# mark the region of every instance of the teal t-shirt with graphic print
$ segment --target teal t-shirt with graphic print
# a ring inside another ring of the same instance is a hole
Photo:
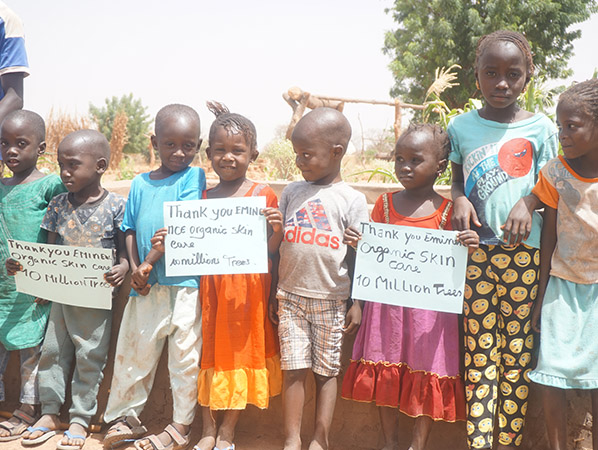
[[[480,243],[488,245],[503,244],[501,226],[505,223],[512,208],[519,199],[529,194],[536,183],[538,173],[546,162],[557,155],[558,147],[558,131],[552,121],[543,114],[536,114],[527,119],[513,123],[502,123],[484,119],[475,110],[453,118],[448,127],[452,148],[450,160],[463,166],[463,173],[465,194],[473,205],[482,224],[481,228],[472,227],[480,236]],[[525,244],[539,249],[542,218],[536,211],[533,217],[532,230]]]

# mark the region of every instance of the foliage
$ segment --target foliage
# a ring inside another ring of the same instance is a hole
[[[128,118],[124,111],[120,111],[115,117],[111,137],[109,143],[110,144],[111,156],[109,168],[113,171],[119,167],[123,157],[123,150],[128,140],[127,124]]]
[[[369,175],[367,182],[371,182],[376,176],[381,176],[383,184],[389,182],[398,183],[398,180],[394,171],[394,163],[392,168],[379,167],[371,169],[365,169],[365,170],[350,174],[350,176],[357,176],[365,174]]]
[[[408,101],[418,100],[425,97],[425,87],[432,83],[435,68],[459,63],[463,68],[456,81],[460,84],[445,95],[445,102],[452,109],[464,104],[470,98],[475,98],[480,95],[475,89],[475,80],[473,69],[477,39],[483,35],[499,29],[510,29],[524,33],[530,42],[538,72],[544,74],[549,78],[563,78],[571,75],[567,64],[573,52],[573,41],[580,37],[580,31],[569,27],[586,20],[598,9],[596,0],[530,0],[525,2],[518,0],[433,0],[424,2],[405,0],[395,0],[392,8],[387,9],[387,13],[392,14],[398,28],[386,33],[384,51],[393,58],[390,68],[395,78],[395,84],[391,91],[392,97],[405,96]]]
[[[135,172],[133,168],[134,163],[128,155],[124,155],[124,156],[119,163],[118,168],[118,180],[132,180],[135,176]]]
[[[282,138],[274,140],[268,144],[260,157],[262,159],[267,160],[264,170],[267,180],[294,180],[300,172],[295,163],[295,154],[290,140]]]
[[[96,123],[98,128],[106,137],[110,141],[112,137],[113,128],[115,123],[115,119],[119,112],[124,112],[128,118],[126,126],[128,137],[128,141],[123,150],[124,153],[147,153],[147,135],[149,134],[151,121],[147,112],[147,108],[143,105],[140,99],[134,99],[132,92],[119,98],[115,96],[105,99],[105,105],[101,106],[96,106],[90,103],[89,110],[90,115]]]

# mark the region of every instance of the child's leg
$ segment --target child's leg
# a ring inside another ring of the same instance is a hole
[[[144,407],[152,387],[157,367],[170,325],[172,313],[168,287],[154,285],[148,295],[144,297],[130,297],[124,310],[117,342],[113,375],[109,397],[104,416],[104,422],[109,423],[123,416],[131,416],[138,417]],[[113,431],[109,430],[108,435]]]
[[[66,390],[66,385],[70,372],[74,351],[74,346],[68,333],[63,312],[63,304],[53,303],[51,309],[41,355],[38,372],[39,392],[42,416],[35,424],[33,428],[47,428],[52,431],[58,429],[60,423],[58,417],[61,407],[65,400]],[[23,437],[30,440],[38,438],[45,434],[45,430],[37,430],[30,433],[25,433]]]
[[[211,411],[209,407],[201,406],[202,426],[202,435],[200,440],[195,446],[194,450],[212,450],[216,445],[217,430],[216,419],[216,415],[217,411]]]
[[[227,410],[223,412],[223,419],[218,431],[216,447],[220,449],[225,449],[231,447],[233,444],[235,432],[236,425],[241,414],[241,410]]]
[[[310,450],[324,449],[328,449],[330,432],[335,406],[337,394],[337,376],[327,377],[314,373],[316,388],[316,410],[314,435],[309,447]]]
[[[409,450],[424,450],[432,427],[433,421],[430,417],[424,416],[420,416],[415,419],[415,424],[413,430],[412,443]]]
[[[194,288],[173,286],[167,287],[166,298],[170,300],[171,308],[171,322],[169,327],[168,344],[168,364],[173,402],[173,420],[172,425],[180,435],[181,439],[188,441],[189,427],[194,418],[198,395],[198,384],[199,364],[201,353],[201,328],[202,324],[201,315],[201,307],[198,301],[198,290]],[[173,443],[175,436],[165,430],[156,436],[163,444],[167,446]],[[146,450],[152,450],[153,446],[148,438],[140,440],[138,445]]]
[[[301,438],[300,436],[303,410],[305,398],[305,382],[308,369],[300,369],[298,370],[283,370],[283,391],[282,395],[283,409],[284,432],[285,438],[284,450],[301,450]]]
[[[398,410],[395,408],[380,406],[378,408],[382,431],[385,439],[385,445],[382,450],[398,450]]]
[[[82,308],[64,305],[63,311],[66,324],[75,346],[75,354],[76,362],[71,385],[72,404],[69,410],[70,417],[69,436],[65,435],[62,440],[62,445],[83,446],[91,418],[97,412],[97,394],[103,375],[103,370],[106,364],[109,347],[112,318],[112,311],[108,310]]]
[[[548,438],[551,450],[567,450],[566,439],[566,415],[567,405],[566,401],[565,390],[546,386],[542,386],[541,389],[543,400],[544,413]],[[592,404],[594,413],[594,395],[592,395]]]

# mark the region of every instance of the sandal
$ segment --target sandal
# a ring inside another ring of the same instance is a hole
[[[31,446],[41,444],[45,442],[51,438],[56,435],[56,430],[52,430],[46,427],[28,427],[27,430],[31,433],[38,431],[42,431],[44,433],[36,438],[32,439],[28,438],[23,438],[20,443],[24,446]]]
[[[189,444],[189,432],[187,435],[183,435],[171,424],[166,426],[164,431],[171,437],[171,441],[169,444],[165,445],[161,442],[157,435],[153,434],[144,438],[135,441],[134,445],[137,450],[144,450],[140,443],[143,440],[147,439],[155,450],[182,450],[187,448]]]
[[[103,444],[105,449],[111,449],[134,441],[143,436],[148,432],[146,427],[142,425],[139,419],[134,416],[121,416],[114,421],[104,437]]]
[[[56,450],[81,450],[85,444],[87,436],[77,435],[71,434],[69,430],[67,430],[62,434],[70,440],[79,439],[83,441],[83,444],[79,445],[62,444],[62,440],[56,444]]]
[[[4,421],[0,423],[0,427],[8,431],[10,435],[0,437],[0,442],[12,441],[20,438],[25,431],[36,422],[36,418],[26,413],[19,409],[16,409],[13,413],[10,419]],[[9,421],[14,418],[18,420],[18,423],[13,423]]]

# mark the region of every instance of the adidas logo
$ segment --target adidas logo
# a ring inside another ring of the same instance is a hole
[[[340,240],[338,236],[331,235],[332,230],[324,209],[320,199],[316,199],[308,202],[306,207],[300,209],[292,216],[285,221],[285,228],[284,239],[286,242],[299,243],[310,245],[316,245],[333,249],[340,249]]]

